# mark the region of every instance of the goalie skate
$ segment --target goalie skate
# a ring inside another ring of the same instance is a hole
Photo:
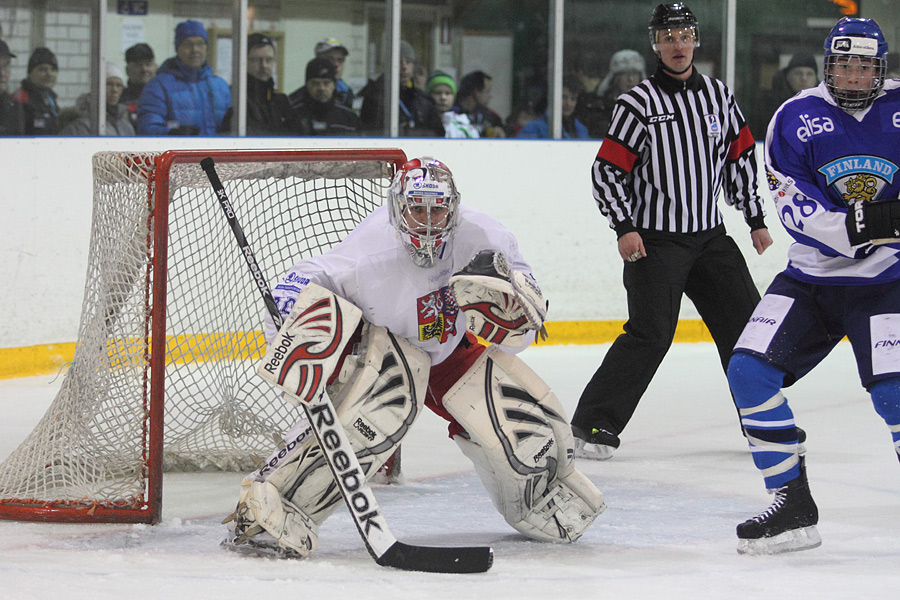
[[[246,556],[274,559],[300,559],[304,557],[292,549],[279,546],[274,536],[263,531],[251,537],[243,537],[236,535],[232,531],[220,544],[221,548]]]

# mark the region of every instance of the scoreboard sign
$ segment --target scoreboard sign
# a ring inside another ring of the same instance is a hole
[[[117,5],[117,13],[121,15],[128,15],[135,16],[148,14],[148,8],[149,0],[118,0]]]

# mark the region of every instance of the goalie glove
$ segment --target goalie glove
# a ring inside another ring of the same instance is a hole
[[[869,202],[859,201],[853,202],[848,206],[846,225],[851,246],[856,246],[869,242],[875,245],[880,245],[900,242],[900,199],[890,199],[876,202]]]
[[[532,330],[538,331],[541,339],[546,339],[547,333],[543,325],[547,309],[547,304],[537,283],[528,275],[520,271],[510,270],[505,256],[498,250],[483,250],[463,269],[452,276],[450,280],[451,289],[461,310],[466,314],[467,330],[489,342],[514,347],[524,347],[528,342],[527,333]]]

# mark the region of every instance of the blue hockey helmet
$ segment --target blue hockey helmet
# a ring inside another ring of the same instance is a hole
[[[877,22],[871,19],[844,17],[834,26],[825,41],[825,80],[827,88],[838,105],[847,112],[855,112],[866,108],[871,105],[883,87],[887,64],[888,45]],[[871,83],[866,88],[848,87],[847,76],[838,72],[852,62],[853,57],[859,63],[872,68]]]

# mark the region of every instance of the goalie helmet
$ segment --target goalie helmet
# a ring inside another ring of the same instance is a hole
[[[666,31],[673,29],[689,29],[693,34],[697,46],[699,46],[699,37],[698,20],[688,6],[680,1],[675,3],[660,4],[655,8],[648,25],[652,49],[657,53],[657,32]]]
[[[888,45],[878,24],[872,19],[844,17],[836,24],[827,37],[824,45],[825,53],[825,67],[824,71],[826,87],[837,104],[849,114],[869,107],[881,91],[886,75]]]
[[[441,162],[431,158],[425,157],[411,160],[404,164],[394,176],[388,195],[391,222],[416,265],[425,268],[432,266],[453,236],[458,220],[459,195],[449,168]]]

